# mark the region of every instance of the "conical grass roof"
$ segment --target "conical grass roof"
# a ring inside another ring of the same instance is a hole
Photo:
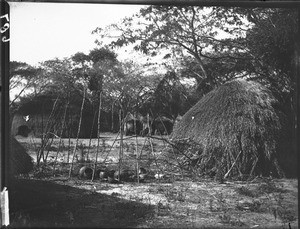
[[[8,155],[9,157],[9,171],[10,175],[27,174],[33,169],[33,162],[32,158],[28,155],[25,148],[13,137],[12,136],[11,141],[10,154]]]
[[[183,116],[182,120],[175,126],[171,138],[173,142],[179,142],[185,139],[191,144],[197,144],[199,147],[190,156],[198,159],[197,164],[202,172],[212,172],[221,174],[221,176],[248,175],[260,174],[264,175],[274,172],[281,176],[283,175],[276,158],[276,150],[282,128],[279,112],[274,108],[277,102],[273,95],[268,89],[256,82],[239,79],[224,84],[207,94]]]

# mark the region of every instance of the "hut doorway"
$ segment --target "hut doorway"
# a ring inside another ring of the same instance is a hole
[[[30,132],[31,131],[27,125],[23,125],[19,126],[17,130],[17,134],[15,135],[20,135],[24,137],[28,137],[28,135]]]

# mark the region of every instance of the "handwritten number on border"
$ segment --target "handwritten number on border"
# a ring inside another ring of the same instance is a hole
[[[9,24],[9,19],[8,14],[6,14],[1,16],[0,17],[1,21],[2,20],[6,19],[7,23],[4,24],[4,26],[0,28],[0,32],[3,33],[4,33],[8,30],[10,25]],[[11,39],[7,39],[6,36],[3,36],[2,40],[3,42],[7,42]]]

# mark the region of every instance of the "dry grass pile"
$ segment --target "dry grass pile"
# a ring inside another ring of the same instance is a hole
[[[283,129],[282,122],[283,115],[275,109],[277,102],[271,92],[266,88],[258,83],[244,80],[235,80],[227,83],[217,88],[206,95],[193,107],[184,115],[182,119],[174,128],[171,138],[182,150],[183,160],[189,160],[192,165],[197,165],[198,171],[202,174],[209,174],[217,178],[250,175],[265,175],[284,176],[283,172],[279,165],[276,153]]]

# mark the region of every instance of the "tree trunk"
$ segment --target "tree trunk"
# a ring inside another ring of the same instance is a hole
[[[111,114],[111,132],[114,132],[114,102],[112,103]]]
[[[95,121],[96,116],[97,112],[95,110],[92,124],[91,133],[90,134],[89,145],[87,155],[87,159],[86,159],[88,162],[89,158],[89,154],[91,146],[91,141],[93,133],[93,132]]]

